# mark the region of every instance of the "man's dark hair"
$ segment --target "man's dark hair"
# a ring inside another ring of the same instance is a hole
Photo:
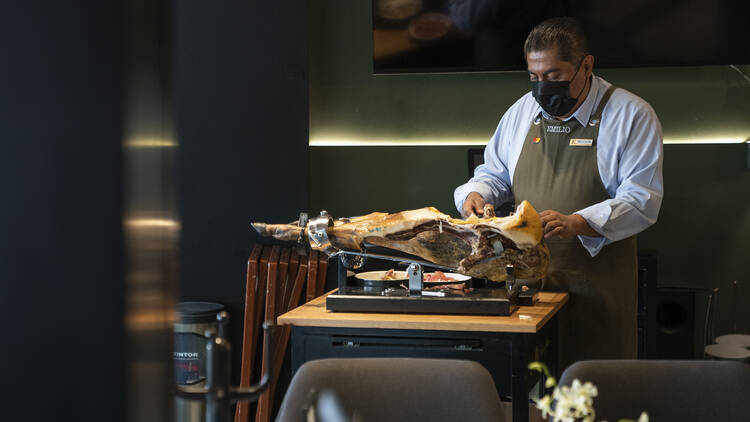
[[[524,53],[526,57],[531,52],[536,52],[548,50],[557,47],[560,60],[566,61],[575,64],[579,64],[583,57],[589,53],[588,45],[582,28],[580,24],[576,19],[568,17],[556,17],[545,20],[532,29],[524,44]]]

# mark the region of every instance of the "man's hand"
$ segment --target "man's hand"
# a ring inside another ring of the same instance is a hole
[[[540,215],[544,237],[549,238],[553,236],[558,236],[563,239],[567,239],[577,235],[594,236],[601,236],[599,233],[592,229],[583,217],[577,214],[565,215],[553,210],[544,210]]]
[[[483,216],[484,212],[484,206],[486,202],[484,198],[480,194],[476,192],[470,192],[464,201],[462,209],[461,214],[464,219],[468,218],[472,214],[479,216]]]

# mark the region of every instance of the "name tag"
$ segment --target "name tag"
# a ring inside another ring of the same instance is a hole
[[[593,144],[593,139],[592,139],[571,138],[569,144],[571,146],[592,146]]]
[[[546,127],[546,132],[551,133],[569,133],[571,132],[571,128],[567,126],[559,125],[550,125]]]

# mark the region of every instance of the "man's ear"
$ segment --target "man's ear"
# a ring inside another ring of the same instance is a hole
[[[594,56],[589,54],[584,57],[584,69],[586,77],[592,76],[591,75],[593,71],[594,62],[595,62]]]

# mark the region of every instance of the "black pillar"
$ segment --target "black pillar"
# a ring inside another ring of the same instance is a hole
[[[231,329],[234,382],[239,382],[240,350],[246,264],[255,236],[249,225],[250,220],[282,222],[294,220],[300,211],[306,210],[308,202],[308,102],[307,2],[301,0],[280,2],[174,2],[175,14],[174,45],[175,49],[176,89],[181,225],[180,271],[182,300],[214,300],[227,305],[232,318]]]
[[[0,324],[2,331],[0,346],[0,372],[5,381],[0,419],[10,421],[121,421],[123,413],[123,379],[122,150],[121,144],[123,31],[121,2],[93,1],[65,1],[3,2],[0,11],[0,201]]]

